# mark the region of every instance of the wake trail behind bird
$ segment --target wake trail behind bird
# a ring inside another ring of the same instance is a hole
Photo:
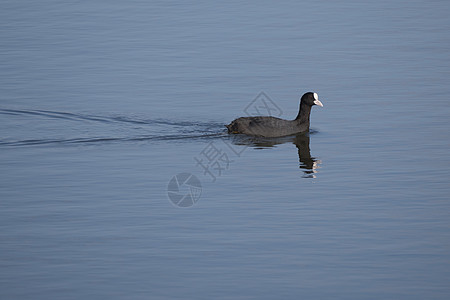
[[[218,138],[226,136],[223,124],[215,122],[202,122],[185,120],[151,119],[133,116],[115,115],[96,115],[55,111],[41,110],[0,109],[0,115],[5,115],[0,119],[0,123],[7,126],[0,126],[5,128],[15,122],[15,133],[9,130],[0,135],[0,146],[29,146],[59,144],[85,144],[113,142],[166,141],[183,141]],[[64,121],[80,123],[78,125],[70,124]]]

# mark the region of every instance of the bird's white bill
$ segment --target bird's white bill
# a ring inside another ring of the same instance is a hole
[[[318,100],[314,100],[314,104],[319,106],[322,107],[323,107],[323,104],[320,102],[322,101],[320,101],[317,99]]]

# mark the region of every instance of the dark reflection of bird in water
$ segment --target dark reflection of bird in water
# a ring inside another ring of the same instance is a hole
[[[309,134],[298,134],[294,139],[294,143],[298,149],[298,153],[300,165],[299,167],[304,170],[305,178],[316,178],[314,174],[318,172],[317,170],[321,161],[316,159],[316,158],[311,156],[310,151],[310,139]]]
[[[237,145],[244,145],[252,147],[256,149],[261,149],[273,147],[279,144],[289,143],[293,143],[297,147],[299,160],[299,168],[303,170],[304,174],[303,178],[316,178],[316,174],[318,171],[319,166],[322,162],[311,155],[310,150],[310,138],[309,133],[303,133],[293,136],[281,137],[275,138],[271,138],[255,137],[243,135],[233,135],[233,143]]]

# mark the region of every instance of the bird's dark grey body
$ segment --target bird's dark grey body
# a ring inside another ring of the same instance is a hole
[[[268,116],[242,117],[234,120],[229,125],[225,125],[227,128],[229,133],[237,133],[255,136],[270,137],[277,137],[291,135],[309,131],[311,106],[316,105],[323,106],[321,102],[319,101],[316,93],[308,92],[303,95],[300,102],[300,109],[297,117],[293,120],[286,120],[274,117]]]
[[[308,131],[309,127],[307,124],[302,124],[295,120],[286,120],[274,117],[266,116],[260,116],[256,117],[242,117],[235,120],[231,122],[231,124],[227,126],[229,133],[238,133],[256,136],[271,137],[275,137],[291,135],[301,132]]]

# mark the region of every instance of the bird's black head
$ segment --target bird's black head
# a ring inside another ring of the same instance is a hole
[[[317,105],[323,107],[323,105],[320,100],[319,102],[318,94],[313,92],[308,92],[304,94],[301,99],[301,103],[303,103],[310,106]]]

